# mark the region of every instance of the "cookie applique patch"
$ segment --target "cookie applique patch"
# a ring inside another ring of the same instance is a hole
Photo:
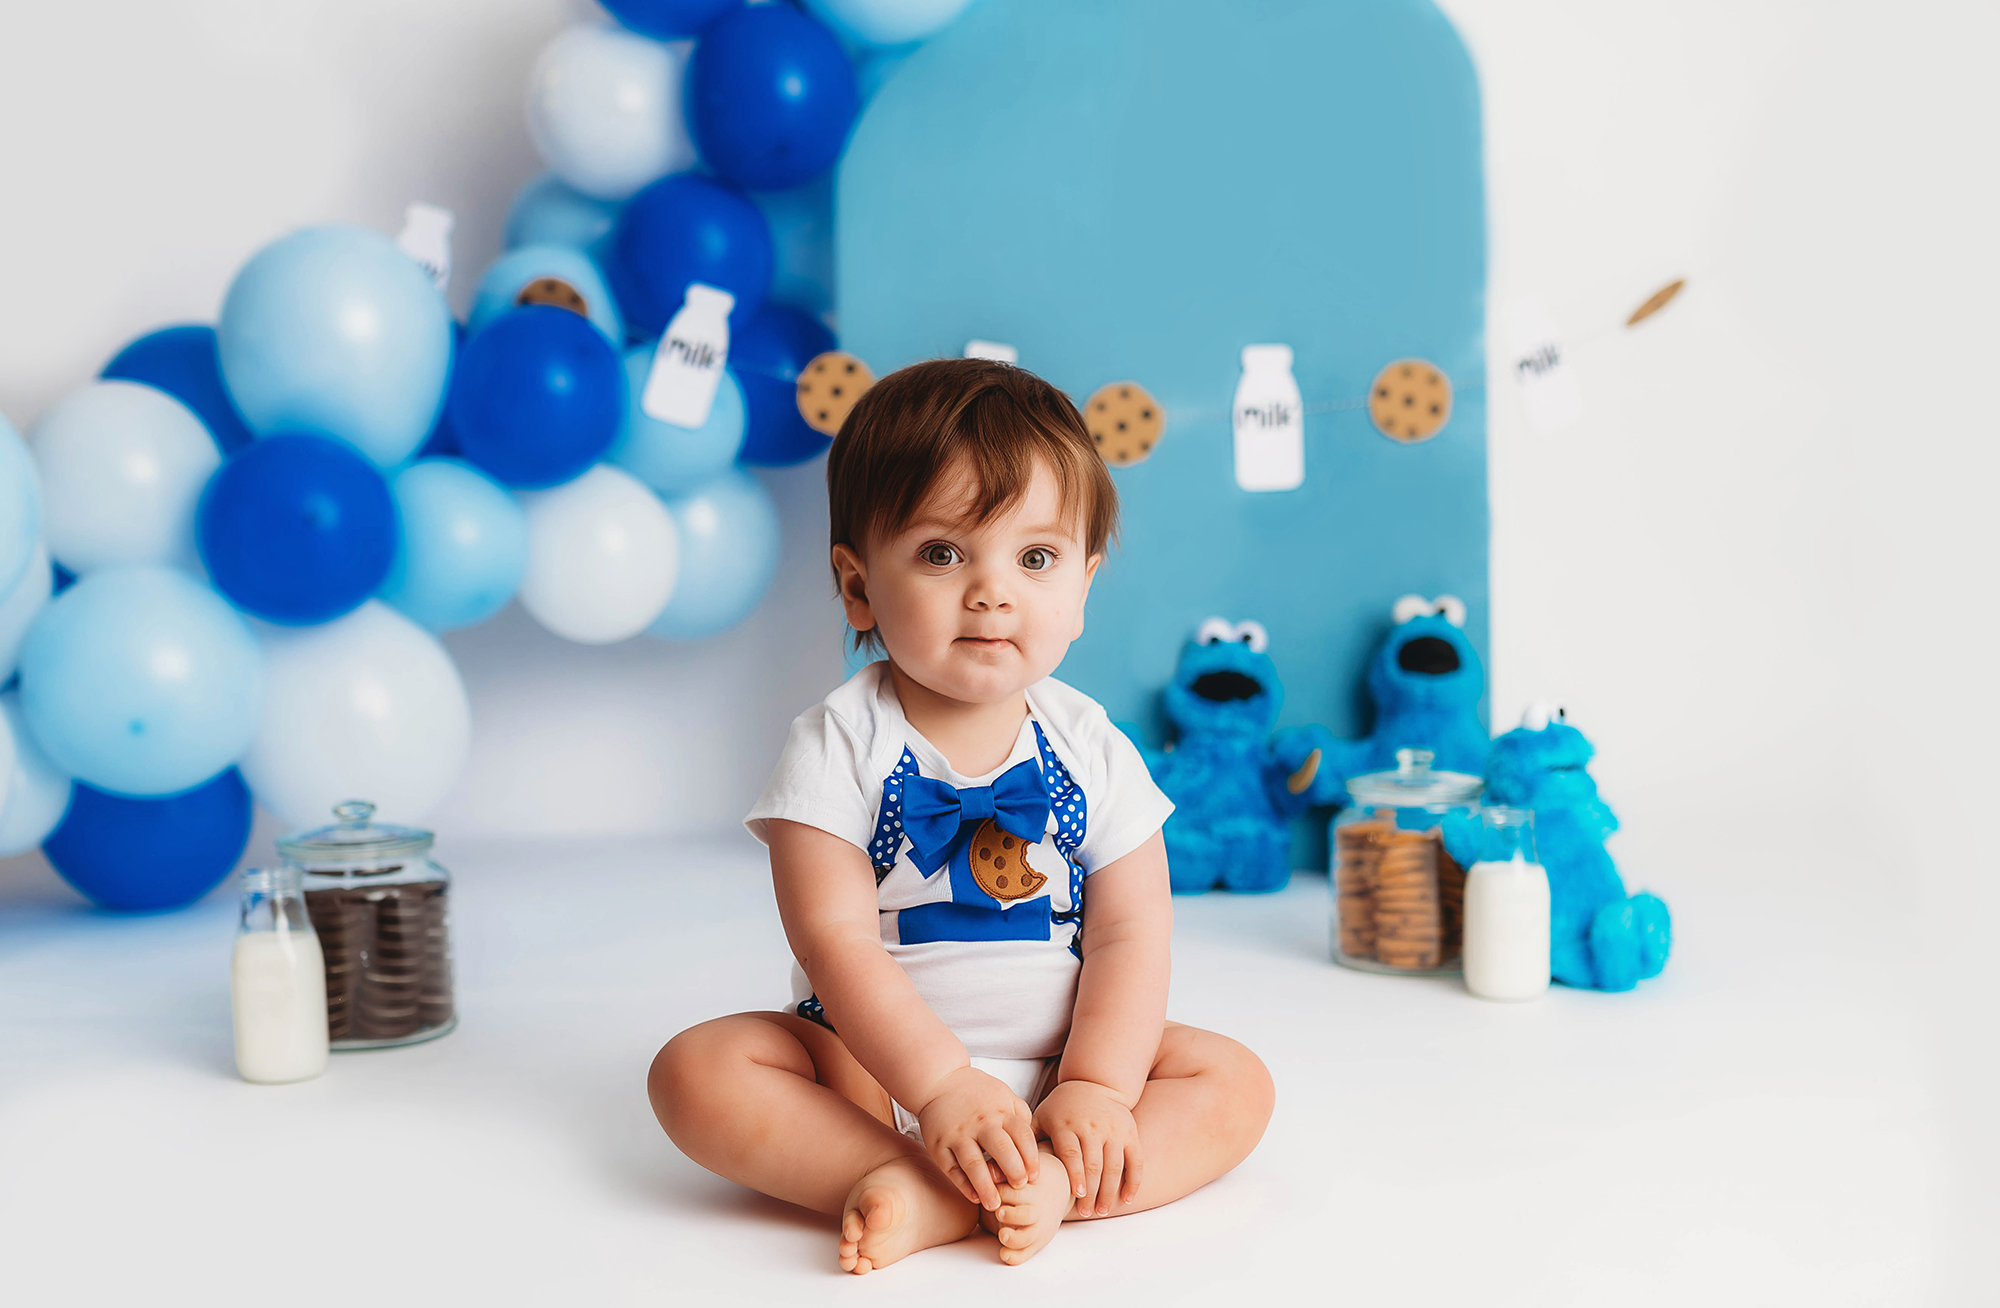
[[[514,298],[517,306],[544,306],[562,308],[588,318],[589,306],[585,297],[570,282],[551,276],[534,279],[526,284]]]
[[[1100,454],[1110,466],[1130,467],[1148,457],[1163,435],[1165,422],[1163,408],[1144,388],[1135,382],[1123,381],[1100,387],[1085,404],[1086,426]]]
[[[990,817],[976,828],[968,850],[968,860],[973,879],[982,891],[1004,903],[1031,897],[1045,885],[1047,877],[1029,867],[1025,856],[1030,844],[1001,829]]]
[[[1449,420],[1452,397],[1451,383],[1437,367],[1423,359],[1404,359],[1390,363],[1378,373],[1370,389],[1369,410],[1373,422],[1384,435],[1403,443],[1417,443],[1436,435]]]
[[[796,388],[796,407],[806,424],[823,435],[834,436],[861,397],[876,381],[867,364],[855,356],[842,351],[829,351],[813,358],[799,375]]]

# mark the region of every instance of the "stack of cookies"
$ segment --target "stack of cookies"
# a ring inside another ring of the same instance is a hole
[[[1335,891],[1340,955],[1349,961],[1371,961],[1396,970],[1422,971],[1438,969],[1458,955],[1462,936],[1464,873],[1444,850],[1437,831],[1402,830],[1389,821],[1371,820],[1341,826],[1336,833]]]
[[[308,890],[304,898],[325,958],[330,1039],[336,1043],[371,1044],[408,1039],[446,1024],[454,1016],[443,882],[412,883]]]

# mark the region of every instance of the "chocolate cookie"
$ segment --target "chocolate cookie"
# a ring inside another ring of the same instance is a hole
[[[1086,403],[1084,413],[1087,428],[1100,454],[1110,466],[1126,467],[1146,459],[1161,438],[1165,424],[1164,411],[1155,399],[1139,384],[1127,381],[1111,383],[1097,390]]]
[[[1451,383],[1438,368],[1423,359],[1403,359],[1388,364],[1375,378],[1370,390],[1369,411],[1374,424],[1386,435],[1402,443],[1417,443],[1436,435],[1449,420],[1452,397]]]
[[[1029,867],[1025,857],[1029,844],[999,828],[994,820],[988,818],[975,830],[967,855],[973,878],[981,889],[996,899],[1006,902],[1027,898],[1041,889],[1048,878]]]
[[[515,299],[516,306],[545,306],[562,308],[588,318],[589,307],[586,298],[571,284],[559,278],[548,276],[532,280],[520,290]]]
[[[808,426],[824,435],[835,436],[859,399],[874,383],[875,377],[865,362],[850,354],[838,350],[822,353],[810,361],[798,377],[796,402],[799,413]]]

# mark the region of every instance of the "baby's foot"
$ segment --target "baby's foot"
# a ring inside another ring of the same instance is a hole
[[[1013,1265],[1023,1263],[1040,1251],[1053,1237],[1076,1200],[1070,1191],[1068,1175],[1059,1159],[1044,1151],[1040,1157],[1039,1178],[1020,1187],[1009,1186],[995,1168],[994,1177],[1001,1204],[995,1212],[980,1214],[981,1224],[992,1230],[999,1241],[1001,1262]]]
[[[903,1154],[875,1168],[856,1182],[845,1202],[838,1257],[842,1270],[863,1274],[890,1264],[921,1249],[962,1239],[974,1228],[976,1211],[936,1169],[920,1158]]]

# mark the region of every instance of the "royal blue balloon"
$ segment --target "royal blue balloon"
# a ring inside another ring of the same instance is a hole
[[[503,487],[467,463],[453,459],[425,459],[400,471],[391,483],[399,514],[401,543],[392,569],[379,597],[434,633],[473,625],[500,611],[514,594],[526,568],[528,553],[526,518],[518,502]]]
[[[803,462],[824,452],[832,441],[808,426],[798,412],[796,384],[801,370],[817,355],[836,347],[835,337],[818,319],[782,304],[768,304],[756,318],[732,336],[728,363],[743,386],[747,407],[747,435],[737,461],[756,466],[785,466]]]
[[[216,587],[242,611],[278,624],[309,625],[329,621],[358,607],[381,586],[395,557],[398,526],[393,498],[381,473],[349,444],[314,435],[291,433],[263,437],[230,458],[210,479],[197,509],[197,543],[202,560]]]
[[[249,443],[254,437],[223,386],[213,326],[194,324],[159,329],[128,344],[107,364],[100,375],[105,380],[126,380],[150,385],[177,398],[200,418],[225,456]]]
[[[811,183],[785,191],[760,193],[753,198],[765,215],[773,240],[775,263],[769,299],[820,315],[834,310],[833,186],[830,173]]]
[[[690,58],[686,86],[687,125],[702,158],[717,174],[748,190],[777,190],[799,185],[826,170],[839,156],[860,104],[856,78],[837,37],[823,23],[785,4],[744,5],[725,14],[705,29]]]
[[[767,492],[752,475],[739,471],[726,474],[691,495],[666,501],[675,525],[679,564],[674,590],[666,608],[648,628],[651,635],[667,639],[694,640],[717,634],[737,624],[757,606],[768,589],[777,567],[781,544],[779,515]]]
[[[312,430],[349,442],[382,468],[397,466],[416,450],[432,427],[444,393],[450,348],[450,313],[428,274],[390,239],[369,229],[337,225],[299,230],[265,246],[240,270],[227,292],[216,330],[222,380],[254,433]]]
[[[626,404],[625,379],[618,353],[589,321],[565,309],[528,305],[508,311],[468,338],[450,394],[451,419],[465,458],[506,485],[518,488],[545,488],[572,480],[604,456],[616,437]]]
[[[733,373],[725,367],[706,424],[693,430],[660,421],[645,413],[640,402],[655,350],[651,344],[630,349],[624,358],[628,385],[627,411],[618,437],[607,458],[658,492],[670,497],[689,493],[733,468],[744,441],[747,420],[744,393]]]
[[[697,281],[724,290],[736,297],[731,316],[732,329],[753,317],[765,300],[773,276],[774,254],[770,231],[761,210],[743,194],[711,179],[684,173],[660,179],[638,192],[625,206],[613,231],[611,260],[606,270],[615,296],[633,333],[658,337],[684,299],[687,285]]]
[[[622,203],[590,197],[572,188],[551,172],[534,179],[517,197],[509,211],[506,222],[504,244],[508,250],[530,245],[558,245],[582,250],[601,263],[608,257],[610,235]]]
[[[80,782],[75,783],[68,812],[42,846],[48,861],[70,884],[102,908],[130,913],[180,908],[201,898],[233,870],[249,841],[253,812],[250,792],[237,770],[232,766],[195,789],[165,798],[139,799],[108,794]]]
[[[456,431],[450,423],[449,404],[441,404],[433,427],[416,454],[416,459],[455,456],[461,452]],[[452,326],[453,335],[448,376],[455,376],[459,359],[467,334],[465,326],[454,320]]]
[[[156,564],[99,568],[52,599],[29,627],[20,653],[21,708],[34,737],[56,769],[101,789],[126,795],[159,797],[199,785],[242,754],[254,737],[263,709],[264,653],[245,619],[209,587],[183,572]]]
[[[655,39],[670,40],[694,36],[739,0],[603,0],[604,6],[624,27]]]

